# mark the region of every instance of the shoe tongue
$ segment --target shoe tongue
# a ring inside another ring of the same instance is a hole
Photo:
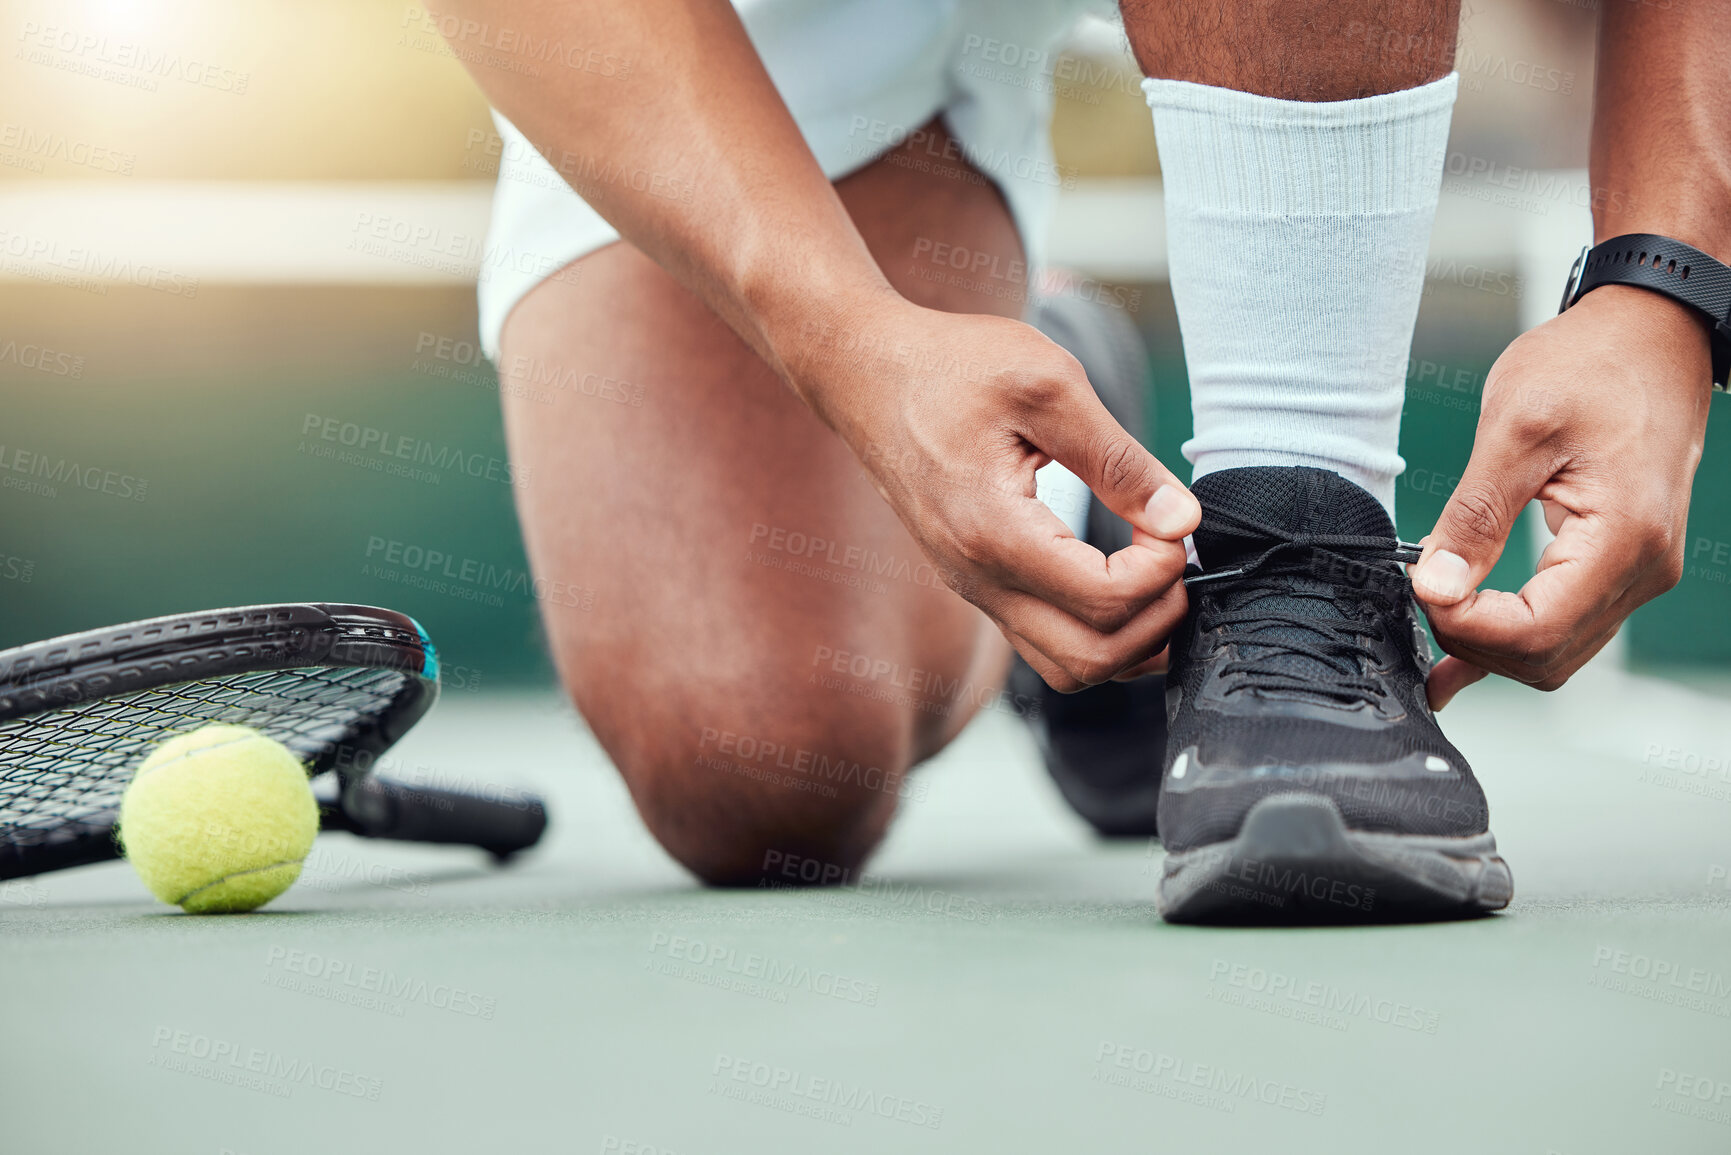
[[[1272,535],[1220,523],[1208,514],[1226,512],[1293,535],[1395,536],[1391,519],[1378,501],[1364,489],[1332,471],[1306,467],[1244,467],[1212,473],[1197,480],[1191,488],[1204,510],[1203,522],[1192,538],[1205,571],[1225,569],[1257,558],[1278,541]],[[1342,670],[1316,658],[1256,644],[1260,641],[1314,646],[1322,640],[1318,632],[1299,626],[1244,627],[1239,656],[1314,683],[1332,684],[1342,678]],[[1292,613],[1306,618],[1346,619],[1330,582],[1294,573],[1281,579],[1284,593],[1262,587],[1245,591],[1242,599],[1223,589],[1229,608]]]
[[[1207,515],[1213,510],[1258,522],[1290,534],[1395,537],[1394,526],[1382,505],[1367,491],[1333,471],[1308,467],[1244,467],[1209,473],[1190,486],[1204,510],[1203,523],[1192,537],[1204,570],[1227,568],[1258,556],[1275,543],[1276,538],[1257,532],[1216,523]]]

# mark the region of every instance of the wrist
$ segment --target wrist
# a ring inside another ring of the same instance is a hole
[[[1595,292],[1620,287],[1639,289],[1639,293],[1618,295],[1617,302],[1631,302],[1637,311],[1649,312],[1670,334],[1655,330],[1645,335],[1645,343],[1656,354],[1675,353],[1680,355],[1679,369],[1698,351],[1690,329],[1698,330],[1708,349],[1708,376],[1715,388],[1724,388],[1731,369],[1731,269],[1703,250],[1671,236],[1648,233],[1621,234],[1584,250],[1571,269],[1559,311],[1567,310]],[[1650,309],[1641,299],[1649,294],[1678,307],[1673,310]],[[1613,306],[1609,309],[1622,325],[1630,309]]]
[[[1705,351],[1712,324],[1704,315],[1692,307],[1658,292],[1640,286],[1611,284],[1603,286],[1581,298],[1581,303],[1591,300],[1628,317],[1633,324],[1654,327],[1654,341],[1681,340],[1692,344],[1697,338]]]
[[[835,367],[890,355],[892,342],[878,335],[883,312],[911,305],[879,275],[869,278],[843,280],[818,288],[802,276],[783,286],[783,290],[764,300],[757,313],[767,360],[793,391],[829,425],[837,425],[830,411],[830,392],[840,379]]]
[[[1574,308],[1579,309],[1591,305],[1589,315],[1597,315],[1632,336],[1629,351],[1631,356],[1639,355],[1640,349],[1662,351],[1699,370],[1686,377],[1688,384],[1710,389],[1711,342],[1711,323],[1698,310],[1654,291],[1634,285],[1605,285],[1581,298]]]

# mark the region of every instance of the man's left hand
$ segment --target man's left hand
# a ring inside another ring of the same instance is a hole
[[[1684,571],[1686,520],[1693,477],[1701,455],[1710,398],[1710,352],[1704,324],[1683,306],[1640,288],[1607,285],[1511,343],[1487,376],[1475,443],[1468,465],[1412,572],[1414,589],[1447,656],[1435,666],[1427,686],[1430,703],[1438,710],[1466,686],[1494,672],[1549,691],[1558,687],[1605,645],[1633,609],[1674,586]],[[1555,538],[1540,557],[1535,575],[1516,593],[1477,589],[1499,557],[1523,507],[1538,497]]]

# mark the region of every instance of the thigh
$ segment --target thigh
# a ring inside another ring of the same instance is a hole
[[[708,308],[631,245],[621,242],[584,257],[574,269],[543,282],[515,308],[504,328],[500,368],[512,457],[529,475],[518,496],[529,558],[539,578],[589,591],[578,606],[547,598],[543,611],[560,676],[621,768],[675,730],[771,724],[753,716],[776,710],[812,715],[847,708],[851,699],[906,700],[902,761],[918,761],[953,736],[1003,672],[1008,653],[984,617],[942,584],[852,454]],[[913,300],[954,311],[1021,314],[1020,239],[996,189],[967,166],[934,159],[929,134],[838,183],[841,196],[892,283]],[[991,259],[996,275],[958,276],[953,258],[933,260],[939,246]]]

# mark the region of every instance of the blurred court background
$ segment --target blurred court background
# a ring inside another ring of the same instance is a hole
[[[350,600],[402,607],[423,621],[448,657],[450,689],[545,683],[549,678],[514,515],[492,367],[476,351],[474,279],[492,258],[483,241],[497,142],[479,93],[416,5],[374,0],[237,5],[201,0],[0,2],[0,357],[0,645],[173,610],[272,600]],[[1550,312],[1585,224],[1584,166],[1592,81],[1593,7],[1555,0],[1468,5],[1457,66],[1463,76],[1437,233],[1409,378],[1400,523],[1409,538],[1427,531],[1467,459],[1485,372],[1510,337]],[[1101,21],[1081,30],[1064,59],[993,65],[1056,89],[1055,149],[1067,186],[1053,251],[1131,311],[1154,351],[1151,445],[1170,463],[1190,429],[1183,365],[1163,264],[1157,158],[1147,112],[1115,29]],[[1731,450],[1717,404],[1691,516],[1688,575],[1676,591],[1634,617],[1621,660],[1689,675],[1731,656]],[[1532,541],[1518,537],[1495,580],[1510,587],[1531,569]],[[648,405],[678,405],[679,381],[638,382]],[[405,241],[369,241],[379,219]]]

